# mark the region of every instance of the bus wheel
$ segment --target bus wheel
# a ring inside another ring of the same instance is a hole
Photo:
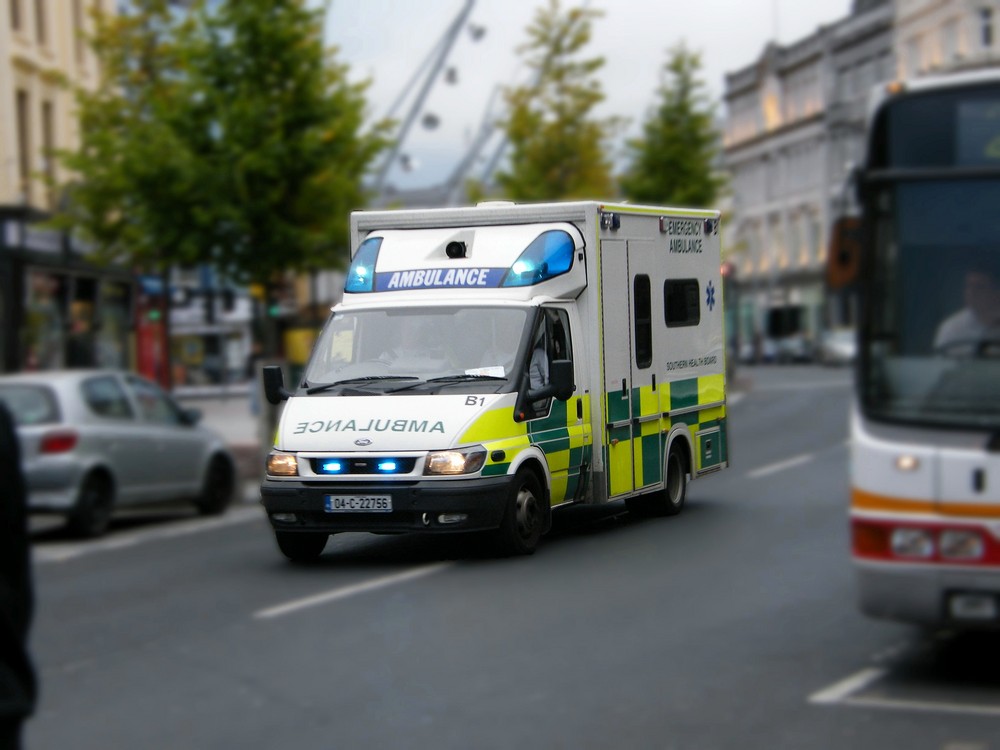
[[[507,555],[530,555],[537,549],[545,524],[545,498],[536,475],[528,469],[521,469],[517,473],[511,486],[503,520],[495,535],[501,553]]]
[[[285,557],[294,562],[301,563],[315,562],[320,556],[327,543],[329,535],[325,533],[313,532],[288,532],[276,531],[275,536],[279,548]]]

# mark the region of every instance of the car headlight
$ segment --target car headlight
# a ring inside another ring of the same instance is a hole
[[[297,460],[296,456],[292,454],[271,452],[268,456],[266,462],[266,473],[273,476],[298,476],[298,471]]]
[[[485,463],[486,451],[481,445],[472,448],[430,452],[426,456],[424,472],[427,475],[457,475],[474,473],[480,470]]]

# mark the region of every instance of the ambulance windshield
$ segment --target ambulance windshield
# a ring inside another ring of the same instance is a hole
[[[336,312],[320,335],[305,374],[307,390],[337,393],[337,383],[354,392],[360,387],[373,393],[391,393],[397,391],[410,394],[424,392],[423,385],[432,380],[436,388],[472,383],[493,392],[501,390],[512,381],[528,316],[528,309],[511,307],[438,306]]]

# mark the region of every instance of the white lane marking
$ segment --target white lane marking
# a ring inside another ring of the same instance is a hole
[[[727,395],[727,406],[733,406],[741,401],[745,397],[745,393],[739,392],[741,393],[736,393]]]
[[[751,471],[747,473],[747,477],[751,479],[759,478],[795,467],[808,462],[814,459],[815,455],[811,453],[796,456],[788,459],[763,466]]]
[[[256,619],[270,619],[308,608],[313,607],[402,583],[432,574],[451,566],[453,562],[443,562],[423,566],[400,573],[382,577],[303,598],[257,611],[253,616]]]
[[[877,697],[854,697],[846,699],[843,703],[854,707],[888,709],[902,710],[925,713],[945,713],[1000,717],[1000,706],[980,704],[963,704],[948,702],[925,701],[904,699],[896,699]]]
[[[174,523],[168,527],[128,532],[102,540],[84,543],[43,545],[35,544],[32,549],[33,561],[38,564],[47,563],[60,563],[97,553],[123,549],[154,541],[175,538],[209,531],[224,527],[264,518],[263,510],[257,505],[250,507],[238,507],[228,511],[225,515],[215,518],[200,518]]]
[[[836,683],[813,694],[808,699],[809,703],[818,704],[830,704],[841,703],[851,696],[867,687],[885,675],[887,670],[879,668],[866,668]]]

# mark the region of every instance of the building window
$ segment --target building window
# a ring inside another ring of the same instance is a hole
[[[12,29],[16,31],[20,31],[22,27],[21,6],[21,0],[10,0],[10,21]]]
[[[82,0],[73,0],[73,13],[74,45],[75,55],[78,65],[83,66],[85,58],[84,57],[85,48],[84,43],[84,28],[83,19]]]
[[[42,129],[44,169],[47,180],[47,193],[50,208],[54,206],[55,174],[55,152],[53,103],[45,100],[42,105]]]
[[[988,48],[992,47],[993,37],[993,8],[985,7],[979,10],[981,34],[981,40],[983,48]]]
[[[31,152],[29,110],[29,97],[28,92],[19,88],[16,93],[17,128],[19,173],[20,183],[19,187],[26,204],[29,192],[29,183],[31,167]]]
[[[38,43],[44,46],[47,42],[47,33],[45,9],[45,4],[46,0],[35,0],[36,20],[36,35]]]

